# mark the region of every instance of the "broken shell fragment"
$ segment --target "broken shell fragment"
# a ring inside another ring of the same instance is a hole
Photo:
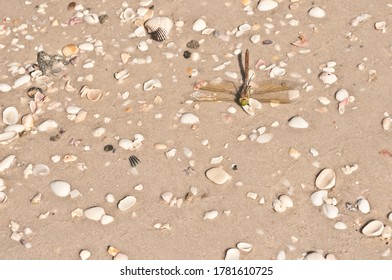
[[[338,212],[339,212],[337,207],[333,205],[327,204],[323,204],[321,209],[322,209],[323,214],[328,218],[330,219],[334,219],[338,216]]]
[[[364,234],[364,235],[373,237],[381,235],[384,229],[384,223],[378,220],[374,220],[369,222],[362,228],[361,232]]]
[[[226,171],[221,168],[215,168],[212,168],[206,171],[206,177],[214,183],[217,184],[223,184],[227,182],[227,181],[231,179],[231,177]]]
[[[162,85],[159,79],[151,79],[147,81],[143,84],[143,90],[145,91],[149,91],[155,88],[161,88],[162,86]]]
[[[326,190],[330,189],[334,187],[336,182],[336,176],[334,170],[329,168],[326,168],[322,170],[318,175],[315,182],[316,187],[321,190]]]
[[[170,18],[166,17],[153,17],[145,22],[144,25],[147,31],[150,35],[153,40],[161,42],[162,41],[166,40],[169,36],[170,31],[171,31],[173,26],[173,22]]]
[[[4,123],[8,125],[12,125],[17,123],[19,117],[18,112],[16,108],[12,106],[11,106],[4,109],[2,114],[3,120]]]
[[[128,210],[130,208],[136,203],[136,198],[133,196],[127,196],[120,200],[118,204],[118,209],[122,211]]]
[[[8,198],[6,194],[4,192],[0,192],[0,205],[5,203],[6,202]]]
[[[9,155],[7,156],[0,161],[0,172],[2,172],[11,167],[11,166],[14,162],[16,158],[16,156],[14,155]]]
[[[237,248],[242,251],[248,253],[253,249],[253,245],[249,243],[244,242],[240,242],[237,244]]]

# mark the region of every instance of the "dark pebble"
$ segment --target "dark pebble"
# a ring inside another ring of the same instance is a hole
[[[107,152],[111,151],[115,148],[111,145],[109,144],[104,146],[104,151]]]
[[[198,41],[194,40],[192,40],[188,42],[186,46],[191,49],[196,49],[200,46]]]
[[[185,59],[186,57],[186,59],[190,58],[191,54],[192,53],[188,51],[184,51],[183,55]]]
[[[273,44],[273,41],[266,39],[268,40],[264,40],[262,43],[265,45],[268,45]]]

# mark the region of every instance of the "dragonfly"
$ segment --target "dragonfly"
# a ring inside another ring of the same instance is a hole
[[[252,81],[252,77],[249,77],[249,50],[247,49],[245,53],[244,70],[244,83],[239,86],[230,81],[221,81],[213,82],[203,81],[195,84],[193,89],[198,90],[192,94],[192,98],[197,101],[222,101],[235,102],[239,103],[248,114],[253,115],[254,111],[253,108],[261,108],[261,103],[275,103],[282,104],[294,102],[298,97],[300,84],[293,81],[273,79],[256,83]]]

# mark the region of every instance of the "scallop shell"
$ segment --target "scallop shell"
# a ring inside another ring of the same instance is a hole
[[[364,235],[369,236],[380,236],[382,233],[384,229],[384,223],[378,220],[374,220],[372,221],[371,221],[364,226],[361,231]]]
[[[3,120],[4,123],[8,125],[12,125],[17,123],[19,117],[18,112],[16,108],[12,106],[11,106],[4,109],[2,114]]]
[[[159,42],[163,41],[168,38],[170,32],[173,26],[173,22],[170,18],[166,17],[155,17],[148,20],[144,23],[144,25],[147,31],[150,35],[152,39]]]
[[[330,189],[334,187],[336,182],[336,176],[334,170],[333,170],[329,168],[325,168],[327,169],[323,169],[318,175],[316,179],[315,184],[318,189],[325,190]]]

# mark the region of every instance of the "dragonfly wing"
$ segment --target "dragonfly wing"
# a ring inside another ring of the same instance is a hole
[[[278,80],[276,81],[267,81],[259,83],[256,88],[251,88],[251,97],[263,102],[290,103],[298,99],[299,95],[299,89],[301,86],[301,84],[293,81]]]
[[[235,100],[236,99],[236,95],[235,92],[219,92],[201,91],[197,91],[193,93],[192,94],[191,96],[194,100],[199,101],[228,101],[230,102]]]
[[[216,92],[233,92],[234,94],[238,92],[238,89],[234,82],[226,81],[220,81],[222,82],[215,83],[211,82],[207,82],[199,87],[200,90]]]

